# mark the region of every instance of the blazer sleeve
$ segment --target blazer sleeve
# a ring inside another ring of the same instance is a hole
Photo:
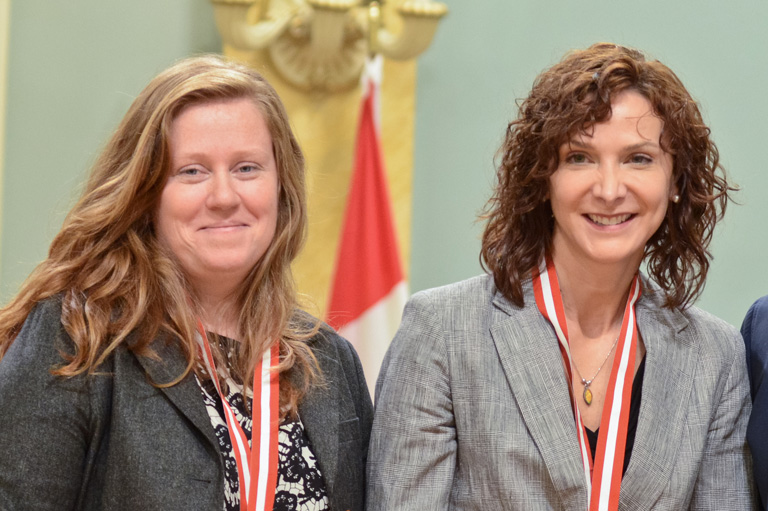
[[[743,342],[737,332],[733,332],[732,339],[722,340],[735,349],[730,350],[732,357],[726,366],[728,370],[720,397],[714,410],[709,426],[705,449],[702,455],[699,473],[693,493],[690,509],[700,510],[721,509],[753,509],[755,505],[754,487],[752,483],[752,468],[751,457],[745,441],[746,430],[751,408]]]
[[[352,346],[348,341],[344,340],[341,348],[342,354],[342,358],[348,385],[353,398],[356,414],[360,422],[360,426],[362,445],[362,455],[364,466],[367,460],[368,448],[373,418],[373,407],[371,399],[360,360],[356,352]]]
[[[768,297],[763,297],[755,302],[749,309],[741,327],[741,333],[743,337],[746,349],[746,359],[752,397],[754,398],[761,386],[768,366]]]
[[[766,372],[768,371],[768,297],[763,297],[755,302],[750,308],[742,324],[741,332],[745,342],[747,366],[753,403],[753,408],[747,431],[747,440],[750,446],[753,460],[754,479],[759,493],[762,509],[768,508],[768,437],[765,433],[768,426],[768,386],[763,385]]]
[[[384,360],[377,384],[374,422],[370,444],[368,470],[368,511],[425,510],[444,510],[448,508],[457,455],[457,443],[450,384],[450,361],[438,310],[426,295],[421,293],[414,296],[406,306],[402,323]]]
[[[51,369],[63,362],[61,351],[73,345],[60,323],[60,308],[57,302],[49,301],[36,307],[26,321],[20,333],[0,362],[0,466],[0,509],[7,510],[27,509],[44,510],[57,510],[72,509],[77,505],[83,481],[83,471],[89,455],[89,432],[91,428],[91,398],[86,377],[62,378],[51,374]]]

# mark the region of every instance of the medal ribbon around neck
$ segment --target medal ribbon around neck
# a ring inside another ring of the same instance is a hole
[[[639,276],[635,275],[632,281],[617,345],[600,423],[600,432],[593,471],[591,452],[578,406],[577,395],[573,387],[572,363],[563,303],[553,261],[547,256],[539,268],[533,271],[533,284],[536,303],[541,313],[552,325],[557,336],[567,378],[577,430],[588,492],[589,511],[601,511],[618,510],[619,497],[626,443],[632,387],[634,376],[635,358],[638,339],[635,311],[635,304],[641,293]]]
[[[254,371],[252,411],[252,439],[250,447],[246,435],[222,391],[216,371],[215,363],[203,324],[198,319],[198,341],[208,373],[213,381],[220,396],[237,465],[240,494],[240,511],[269,511],[273,509],[277,480],[278,457],[279,399],[279,374],[271,369],[279,364],[279,345],[275,342],[271,348],[265,351]]]

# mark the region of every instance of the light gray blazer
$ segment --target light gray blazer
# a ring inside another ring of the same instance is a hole
[[[59,350],[72,350],[72,342],[60,324],[61,305],[57,299],[48,299],[33,310],[15,342],[0,363],[0,511],[29,510],[123,510],[152,511],[191,510],[222,511],[224,507],[224,475],[220,449],[197,383],[191,375],[175,386],[159,389],[148,382],[170,382],[183,372],[186,361],[175,344],[156,340],[152,346],[160,356],[158,360],[136,356],[121,346],[96,374],[67,379],[50,375],[51,367],[62,362]],[[348,342],[328,330],[309,341],[325,377],[326,386],[313,389],[299,405],[299,413],[325,479],[332,509],[341,511],[364,509],[365,465],[373,409],[358,359]]]
[[[367,511],[426,510],[587,510],[587,492],[572,408],[557,341],[549,322],[538,312],[530,282],[525,285],[525,306],[519,309],[497,293],[491,277],[484,276],[414,295],[406,308],[404,319],[384,361],[377,386],[376,412],[369,453]],[[639,329],[647,351],[638,428],[631,459],[621,487],[620,506],[622,510],[681,510],[685,509],[746,510],[754,507],[754,491],[751,485],[751,460],[744,440],[750,405],[743,344],[735,328],[693,306],[685,311],[662,309],[662,292],[644,278],[643,295],[636,306]]]

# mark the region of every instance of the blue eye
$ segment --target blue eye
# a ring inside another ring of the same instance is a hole
[[[186,168],[179,171],[179,174],[191,176],[194,176],[199,174],[199,169],[195,168],[196,167],[192,167],[190,168]]]

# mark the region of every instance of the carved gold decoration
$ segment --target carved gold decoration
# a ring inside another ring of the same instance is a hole
[[[211,0],[214,6],[217,26],[225,45],[242,50],[265,50],[274,66],[286,81],[303,90],[338,92],[357,85],[367,53],[379,53],[394,60],[410,60],[426,50],[433,39],[439,21],[447,12],[446,5],[430,0],[390,0],[382,7],[375,1],[367,4],[361,0]]]

